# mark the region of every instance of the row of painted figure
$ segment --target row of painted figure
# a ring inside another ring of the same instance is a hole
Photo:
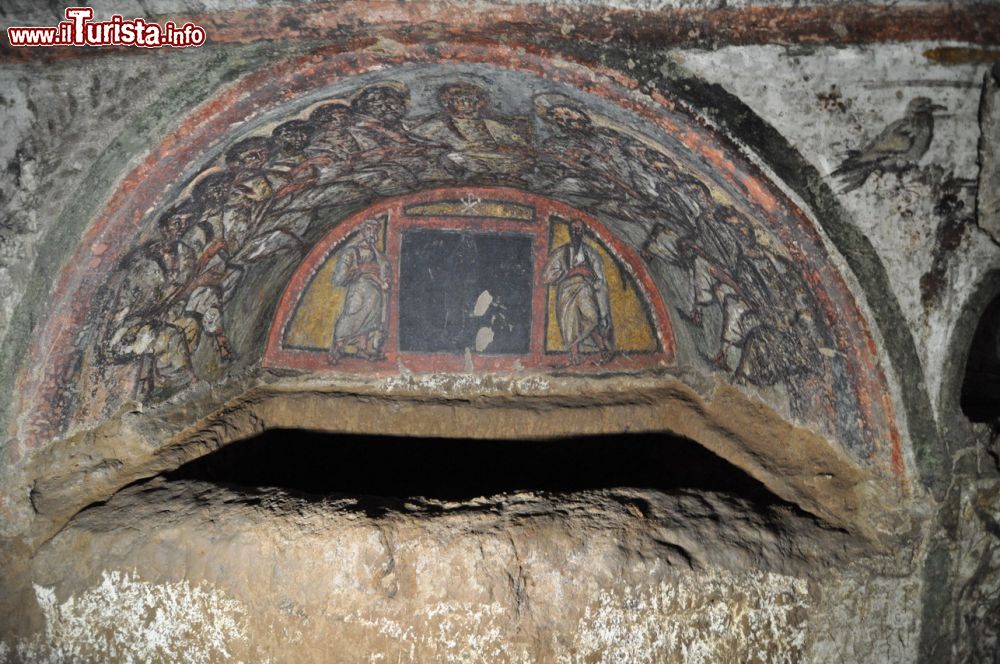
[[[618,228],[625,228],[656,275],[673,286],[677,309],[692,327],[702,329],[706,313],[713,310],[715,342],[702,350],[706,358],[739,378],[764,386],[819,370],[824,360],[818,349],[831,342],[811,294],[789,256],[770,232],[686,170],[662,145],[619,126],[559,94],[536,94],[532,108],[519,115],[495,111],[484,85],[462,80],[438,86],[435,112],[412,118],[409,88],[394,80],[365,87],[344,98],[318,103],[270,129],[268,135],[251,135],[229,146],[221,159],[196,175],[143,239],[121,262],[105,290],[79,348],[107,366],[135,365],[139,398],[163,387],[183,386],[197,377],[191,355],[207,338],[223,361],[244,350],[231,347],[226,311],[252,266],[279,256],[301,257],[344,213],[389,196],[443,186],[468,184],[506,186],[543,194],[571,204]],[[590,344],[598,352],[611,352],[609,320],[598,293],[590,304],[578,308],[576,325],[566,315],[560,324],[587,334],[565,333],[568,345]],[[570,311],[570,284],[589,260],[585,243],[574,240],[570,249],[546,268],[547,280],[561,285],[561,310]],[[365,249],[359,247],[353,274],[338,274],[345,288],[355,285],[347,306],[375,298],[375,292],[361,294],[362,281],[377,282],[376,274],[364,276]],[[344,353],[343,340],[372,325],[370,312],[340,318],[332,355]],[[365,340],[361,354],[378,355],[383,338]]]

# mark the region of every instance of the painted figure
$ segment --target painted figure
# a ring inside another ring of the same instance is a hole
[[[317,106],[309,116],[308,123],[311,129],[308,142],[303,151],[305,158],[295,171],[294,178],[277,191],[272,209],[282,216],[291,215],[297,227],[303,219],[306,227],[316,210],[332,205],[350,204],[371,195],[369,189],[352,181],[354,169],[359,165],[362,149],[349,131],[354,115],[350,105],[338,100]]]
[[[449,148],[443,159],[443,166],[448,173],[482,175],[498,179],[516,177],[531,165],[530,129],[513,118],[493,116],[490,112],[488,94],[484,88],[470,83],[449,83],[440,87],[437,94],[442,113],[436,115],[417,126],[412,132],[420,138]]]
[[[272,131],[273,150],[264,168],[271,193],[248,242],[238,257],[244,263],[262,260],[282,251],[304,252],[305,246],[302,237],[309,222],[309,215],[296,211],[288,211],[287,207],[292,198],[289,193],[300,189],[312,174],[312,169],[305,162],[304,150],[310,140],[311,124],[303,120],[291,120],[280,125]]]
[[[198,214],[193,206],[181,204],[165,211],[158,223],[162,239],[148,243],[125,259],[125,266],[118,283],[109,287],[107,305],[110,316],[102,335],[101,345],[104,356],[112,365],[135,365],[138,369],[138,381],[133,396],[146,399],[155,389],[171,389],[189,384],[196,379],[190,360],[191,344],[200,334],[199,321],[188,314],[184,305],[185,288],[194,274],[196,259],[195,252],[181,239]]]
[[[539,156],[536,176],[540,183],[546,183],[554,191],[568,198],[578,205],[589,206],[589,210],[614,212],[624,204],[630,196],[640,196],[629,180],[629,159],[627,151],[631,139],[609,128],[596,125],[586,111],[576,106],[561,102],[547,106],[536,103],[541,119],[550,126],[553,135],[544,142],[542,152]]]
[[[390,148],[411,146],[412,142],[407,135],[403,121],[410,103],[410,91],[405,84],[394,81],[388,81],[366,87],[359,91],[351,101],[352,121],[348,131],[363,151],[380,150]]]
[[[352,173],[346,179],[376,195],[391,195],[399,193],[417,185],[421,173],[425,166],[427,145],[409,134],[404,122],[410,103],[410,92],[406,84],[390,81],[369,86],[359,91],[351,101],[352,121],[348,131],[361,150],[356,163],[352,164]]]
[[[254,236],[263,216],[267,211],[274,189],[265,167],[273,151],[273,142],[269,137],[255,136],[241,140],[228,149],[225,156],[226,167],[231,175],[230,187],[225,204],[223,222],[228,252],[231,260],[242,263],[238,258],[250,238]]]
[[[600,254],[585,241],[586,231],[584,224],[577,219],[569,224],[570,242],[553,250],[545,267],[543,282],[556,288],[556,315],[564,346],[569,349],[571,364],[580,364],[580,352],[598,352],[602,361],[608,361],[614,353],[613,331],[607,283]]]
[[[710,192],[702,182],[683,171],[675,161],[662,152],[639,143],[628,146],[628,152],[634,158],[630,163],[630,181],[635,191],[642,195],[630,199],[630,207],[640,205],[647,214],[652,213],[658,220],[694,232],[698,217],[717,206]],[[642,216],[636,215],[635,220]]]
[[[231,174],[224,170],[213,170],[200,176],[192,188],[192,199],[197,205],[200,212],[197,221],[191,226],[185,239],[188,244],[198,251],[198,263],[199,271],[209,269],[220,271],[228,258],[228,246],[226,242],[224,221],[225,205],[231,183]]]
[[[316,107],[311,113],[308,121],[312,127],[311,139],[305,149],[306,154],[312,159],[319,157],[324,159],[318,162],[321,166],[342,170],[350,165],[351,159],[360,152],[360,147],[348,130],[353,118],[351,106],[342,101],[333,101]]]
[[[381,220],[371,218],[362,224],[360,237],[347,244],[342,250],[332,277],[333,285],[347,288],[342,309],[336,322],[330,353],[331,362],[336,364],[344,355],[353,355],[369,360],[382,358],[388,310],[388,294],[391,279],[389,263],[377,245]]]

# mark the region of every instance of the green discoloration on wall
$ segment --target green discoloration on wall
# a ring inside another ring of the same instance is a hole
[[[93,163],[80,183],[72,202],[49,228],[40,245],[32,276],[14,313],[0,349],[0,383],[13,385],[38,324],[40,312],[44,312],[55,280],[85,231],[92,223],[124,174],[190,112],[226,84],[272,60],[276,56],[272,46],[260,44],[246,47],[236,46],[219,49],[206,64],[196,63],[179,65],[188,71],[182,82],[169,89],[143,113],[139,121],[114,140]],[[13,390],[5,390],[0,396],[0,421],[8,431],[11,423],[11,402],[16,395]],[[53,66],[63,67],[70,72],[86,69],[79,62]],[[179,62],[181,55],[172,56]]]
[[[788,141],[735,97],[720,87],[692,78],[678,78],[663,82],[667,91],[702,110],[721,126],[742,140],[764,160],[780,179],[805,201],[860,283],[885,344],[885,351],[891,361],[902,391],[901,401],[906,411],[911,441],[924,484],[935,491],[940,492],[948,481],[947,457],[939,438],[915,345],[898,302],[890,294],[889,278],[870,241],[849,221],[846,213],[827,184],[823,182],[817,170],[790,145]]]

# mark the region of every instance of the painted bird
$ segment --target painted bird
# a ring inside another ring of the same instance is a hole
[[[910,101],[904,117],[889,124],[871,141],[860,150],[849,150],[847,158],[831,173],[841,179],[844,185],[840,192],[850,191],[863,185],[873,172],[891,172],[900,173],[915,167],[926,152],[932,140],[934,124],[933,110],[947,110],[942,106],[935,104],[927,97],[916,97]]]

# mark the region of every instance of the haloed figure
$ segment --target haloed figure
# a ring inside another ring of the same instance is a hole
[[[336,322],[330,356],[332,362],[336,363],[346,354],[368,359],[381,359],[387,319],[388,292],[390,285],[390,269],[387,261],[377,245],[381,221],[374,219],[363,222],[359,237],[345,246],[339,258],[332,277],[333,285],[347,288],[342,309]]]
[[[569,349],[571,363],[580,364],[580,352],[599,352],[601,361],[608,361],[614,353],[614,343],[607,282],[600,253],[584,241],[586,230],[583,223],[577,220],[569,225],[570,242],[553,250],[550,255],[543,276],[544,282],[556,288],[556,315],[564,346]]]

